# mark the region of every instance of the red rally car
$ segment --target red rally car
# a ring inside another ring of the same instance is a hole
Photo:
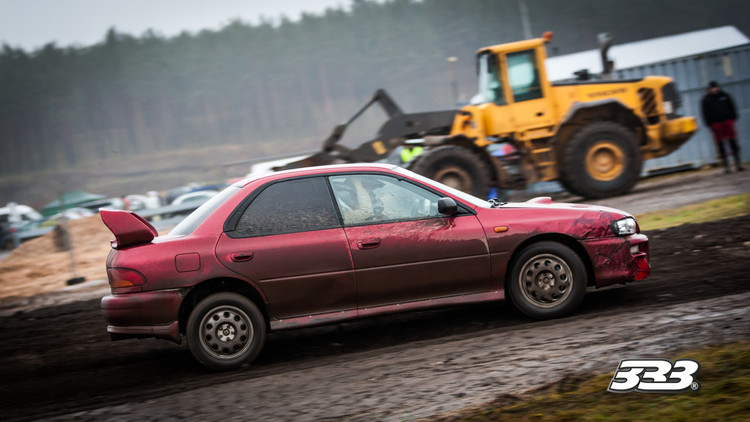
[[[209,200],[166,235],[160,237],[151,224],[133,212],[101,210],[101,218],[115,236],[106,264],[111,293],[100,302],[112,339],[155,337],[180,342],[184,335],[196,360],[215,370],[229,370],[250,362],[261,352],[269,331],[328,323],[386,313],[473,302],[500,301],[509,296],[513,304],[530,317],[540,319],[567,316],[580,304],[588,286],[599,287],[646,278],[650,274],[648,237],[640,233],[635,219],[626,212],[605,207],[554,203],[547,197],[520,203],[484,201],[396,166],[369,164],[314,167],[281,172],[237,182]]]

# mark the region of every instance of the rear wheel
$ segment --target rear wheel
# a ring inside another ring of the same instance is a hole
[[[221,371],[234,369],[255,359],[264,346],[266,335],[266,326],[264,317],[256,305],[245,297],[238,294],[227,292],[222,292],[210,296],[202,300],[196,307],[190,315],[187,326],[187,339],[192,354],[201,363],[211,369]]]
[[[562,185],[575,194],[589,198],[599,198],[619,195],[627,192],[633,187],[639,178],[642,166],[642,158],[635,135],[625,127],[617,123],[611,122],[598,122],[587,125],[572,136],[569,142],[565,145],[560,166],[560,176]]]
[[[455,146],[442,146],[425,152],[418,156],[409,168],[413,171],[439,182],[483,199],[488,196],[489,173],[486,166],[478,156],[466,148]]]
[[[512,264],[511,275],[507,286],[512,300],[516,307],[528,316],[538,319],[547,319],[560,317],[570,314],[581,302],[585,294],[587,283],[587,275],[583,262],[575,252],[565,245],[555,242],[540,242],[531,245],[522,250]]]

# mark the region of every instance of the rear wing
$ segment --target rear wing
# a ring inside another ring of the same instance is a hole
[[[137,214],[131,211],[100,209],[100,215],[103,222],[107,227],[115,236],[115,240],[111,241],[112,248],[118,249],[139,244],[150,243],[158,234],[157,230],[147,221]]]

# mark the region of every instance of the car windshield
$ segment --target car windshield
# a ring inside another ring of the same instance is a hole
[[[430,186],[436,187],[446,192],[464,202],[466,202],[475,206],[488,208],[492,205],[491,203],[459,190],[435,181],[403,168],[398,168],[397,171],[422,182]]]
[[[220,205],[228,198],[238,191],[241,188],[235,184],[226,188],[203,204],[190,214],[175,227],[170,233],[172,235],[188,235],[216,209]]]

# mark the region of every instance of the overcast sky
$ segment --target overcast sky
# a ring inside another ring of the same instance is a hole
[[[342,6],[348,11],[351,0],[0,0],[0,44],[5,43],[13,47],[32,51],[50,42],[55,42],[59,48],[72,45],[87,46],[102,41],[107,30],[114,26],[118,32],[139,36],[150,28],[163,36],[175,36],[184,30],[195,32],[204,29],[218,30],[236,17],[246,22],[257,24],[262,16],[277,21],[281,14],[292,20],[297,20],[303,12],[321,15],[326,8]]]

